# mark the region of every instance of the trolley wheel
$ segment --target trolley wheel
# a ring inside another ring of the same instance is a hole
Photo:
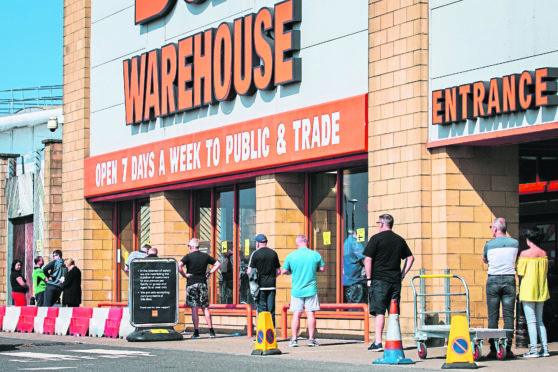
[[[497,358],[498,360],[502,360],[506,359],[507,354],[506,349],[503,345],[499,345],[499,346],[497,349]]]
[[[476,343],[473,347],[473,357],[475,361],[478,361],[482,356],[482,350],[481,345],[477,344]]]
[[[417,346],[417,349],[418,355],[420,359],[426,359],[427,357],[427,348],[424,342],[419,342]]]

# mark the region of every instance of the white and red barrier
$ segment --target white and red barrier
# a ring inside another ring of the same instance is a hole
[[[109,309],[105,308],[77,308],[55,307],[50,308],[44,307],[33,307],[32,311],[28,311],[30,307],[1,306],[0,309],[0,330],[7,332],[15,332],[21,330],[28,332],[62,335],[67,335],[71,333],[76,335],[83,336],[87,335],[99,337],[117,337],[124,338],[135,329],[129,323],[129,309],[125,308],[120,311],[111,311],[109,320]]]

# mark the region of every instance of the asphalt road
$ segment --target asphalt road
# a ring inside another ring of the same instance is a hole
[[[355,364],[284,359],[280,356],[257,356],[211,353],[195,351],[173,350],[161,348],[151,349],[132,347],[123,347],[89,344],[80,341],[64,342],[51,342],[43,340],[35,340],[30,338],[26,340],[0,337],[0,371],[33,371],[56,370],[103,371],[158,371],[162,370],[215,371],[227,372],[240,371],[247,372],[254,371],[294,371],[313,370],[322,372],[345,371],[357,372],[364,371],[394,371],[394,366],[389,367]]]

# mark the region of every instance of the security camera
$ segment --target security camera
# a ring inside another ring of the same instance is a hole
[[[50,117],[47,123],[47,128],[52,132],[54,132],[58,127],[58,119],[55,117]]]

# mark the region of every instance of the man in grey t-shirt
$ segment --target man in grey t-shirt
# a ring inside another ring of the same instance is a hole
[[[501,304],[504,322],[504,329],[508,329],[512,331],[507,332],[507,358],[514,358],[511,348],[513,339],[515,299],[516,295],[515,263],[518,251],[518,241],[506,235],[507,225],[504,218],[496,218],[490,226],[494,239],[487,242],[485,245],[482,258],[484,263],[488,264],[486,288],[486,293],[488,316],[488,328],[498,328],[500,305]],[[494,339],[490,339],[490,351],[486,358],[492,359],[496,359],[497,357]]]

